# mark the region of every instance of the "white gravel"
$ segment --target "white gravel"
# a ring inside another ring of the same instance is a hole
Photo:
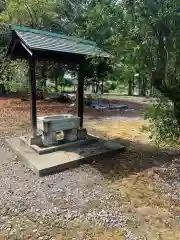
[[[126,223],[128,217],[121,213],[119,209],[114,203],[117,201],[116,196],[108,192],[104,184],[104,181],[99,171],[88,165],[83,166],[72,170],[68,170],[60,173],[40,178],[24,167],[10,151],[5,150],[1,146],[0,151],[1,166],[0,171],[0,230],[11,239],[52,239],[58,233],[59,229],[67,229],[75,223],[91,226],[101,226],[122,229],[125,233],[126,239],[131,240],[137,239],[128,229]]]

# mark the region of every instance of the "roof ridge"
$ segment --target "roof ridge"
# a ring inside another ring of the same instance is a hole
[[[96,42],[88,40],[85,40],[81,38],[77,38],[72,36],[69,36],[61,34],[51,32],[37,29],[35,29],[28,27],[21,26],[15,25],[10,25],[10,28],[15,31],[22,31],[29,32],[33,33],[40,34],[53,37],[64,38],[64,39],[77,41],[78,43],[82,43],[90,45],[97,46]]]

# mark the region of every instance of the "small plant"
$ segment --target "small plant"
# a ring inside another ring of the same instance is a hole
[[[145,119],[148,119],[150,124],[149,129],[151,133],[151,139],[158,145],[160,144],[172,146],[179,145],[180,143],[180,130],[176,119],[174,115],[174,107],[171,101],[170,102],[167,98],[161,97],[160,96],[153,104],[149,106],[148,107],[145,113]]]

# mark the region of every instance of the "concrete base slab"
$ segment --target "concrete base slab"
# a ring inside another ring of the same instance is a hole
[[[62,143],[58,145],[52,146],[45,146],[41,143],[42,144],[35,144],[29,145],[29,138],[26,136],[24,136],[20,137],[20,140],[24,142],[26,144],[30,146],[34,151],[40,155],[41,155],[54,152],[61,150],[64,150],[68,148],[75,148],[86,145],[90,144],[99,140],[100,139],[96,136],[95,136],[88,134],[86,139],[82,140],[71,141],[69,142],[67,141]]]
[[[20,138],[13,137],[15,138],[10,138],[6,140],[6,141],[9,146],[24,163],[34,172],[40,176],[42,176],[57,172],[62,171],[69,168],[73,168],[78,166],[83,163],[90,163],[94,158],[98,157],[107,156],[109,153],[111,157],[115,153],[124,151],[126,149],[122,145],[117,142],[100,140],[95,143],[83,146],[79,146],[78,148],[69,148],[65,150],[49,153],[44,155],[40,155],[36,153],[33,149],[19,139]]]

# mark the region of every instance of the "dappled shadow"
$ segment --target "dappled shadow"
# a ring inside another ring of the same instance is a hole
[[[166,167],[171,164],[174,159],[180,156],[180,151],[170,151],[151,146],[150,144],[144,144],[139,142],[122,139],[112,139],[118,142],[125,146],[126,148],[125,152],[122,152],[111,156],[107,156],[99,159],[94,159],[95,163],[94,167],[99,170],[104,177],[113,180],[118,180],[133,174],[139,173],[149,169],[155,168],[155,169],[160,167],[166,164]]]

